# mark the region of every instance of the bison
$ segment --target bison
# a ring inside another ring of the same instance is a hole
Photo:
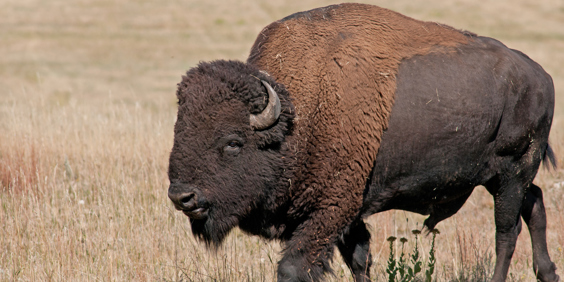
[[[278,281],[318,281],[331,271],[330,262],[336,245],[357,282],[369,280],[371,257],[369,247],[370,235],[363,220],[372,214],[392,209],[399,209],[428,215],[423,225],[429,229],[457,212],[478,184],[485,186],[495,200],[496,250],[497,258],[492,281],[504,281],[521,227],[521,217],[528,225],[533,247],[533,268],[540,281],[559,281],[555,265],[550,259],[546,241],[546,219],[541,189],[532,182],[542,161],[546,159],[556,164],[548,140],[554,109],[554,90],[551,78],[538,64],[519,51],[510,49],[498,41],[436,23],[419,21],[380,7],[360,4],[340,4],[294,14],[269,25],[261,31],[252,48],[247,62],[221,60],[201,63],[187,72],[178,85],[178,112],[168,173],[170,181],[168,195],[175,207],[189,217],[193,234],[211,246],[218,246],[235,226],[248,233],[283,242],[282,257],[278,264]]]

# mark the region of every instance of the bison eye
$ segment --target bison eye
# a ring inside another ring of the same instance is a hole
[[[242,147],[242,143],[236,140],[230,140],[224,148],[224,152],[229,153],[235,154],[239,152],[241,147]]]
[[[240,147],[240,143],[237,141],[230,141],[227,146],[232,147]]]

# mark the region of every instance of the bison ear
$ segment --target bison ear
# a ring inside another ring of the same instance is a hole
[[[281,104],[279,98],[277,94],[271,86],[265,81],[261,80],[262,84],[266,87],[268,94],[268,103],[264,110],[260,113],[256,115],[252,114],[250,116],[250,124],[253,129],[258,131],[263,130],[273,125],[278,119],[280,115],[281,111]]]

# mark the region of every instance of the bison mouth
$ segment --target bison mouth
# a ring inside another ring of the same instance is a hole
[[[207,219],[208,215],[208,208],[205,208],[201,207],[193,210],[182,210],[183,213],[191,219],[198,220],[203,220]]]

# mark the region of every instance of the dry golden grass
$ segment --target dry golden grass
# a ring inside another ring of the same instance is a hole
[[[208,251],[192,238],[187,218],[174,210],[167,197],[168,182],[166,173],[176,111],[175,88],[181,74],[201,60],[226,59],[244,60],[256,35],[268,23],[294,12],[331,4],[321,0],[281,1],[138,1],[76,0],[72,1],[9,0],[0,2],[0,225],[0,280],[44,281],[148,281],[270,281],[274,279],[280,247],[276,242],[268,242],[234,231],[218,251]],[[553,76],[557,91],[557,109],[551,139],[560,163],[564,167],[564,28],[564,3],[558,0],[519,1],[421,1],[364,1],[390,8],[416,18],[437,21],[500,39],[509,46],[523,51],[542,65]],[[460,212],[437,226],[442,234],[437,237],[437,276],[439,281],[455,280],[465,275],[467,281],[482,268],[492,273],[494,251],[493,200],[482,187],[478,189]],[[557,187],[564,179],[564,169],[551,172],[541,170],[535,182],[544,189],[549,225],[548,239],[551,255],[563,277],[564,261],[564,185]],[[372,216],[368,221],[372,230],[375,277],[383,280],[388,251],[386,239],[390,235],[411,237],[409,231],[421,225],[424,217],[401,211],[392,211]],[[510,270],[512,281],[533,281],[530,240],[524,227]],[[350,279],[350,273],[336,254],[334,282]],[[424,254],[429,248],[429,238],[422,238]]]

